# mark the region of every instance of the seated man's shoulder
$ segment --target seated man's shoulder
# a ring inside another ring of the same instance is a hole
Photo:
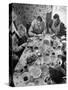
[[[34,19],[33,22],[36,23],[37,21],[37,19]]]
[[[38,20],[34,19],[31,24],[32,26],[38,22],[36,21]]]
[[[66,27],[64,23],[62,22],[61,21],[60,28],[62,29],[66,29]]]

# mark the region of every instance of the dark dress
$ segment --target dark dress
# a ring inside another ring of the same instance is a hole
[[[60,30],[57,34],[58,37],[60,37],[64,35],[66,36],[66,28],[64,24],[64,23],[61,22],[60,25]],[[52,32],[54,32],[52,28],[53,20],[51,20],[49,24],[49,28],[51,28]]]

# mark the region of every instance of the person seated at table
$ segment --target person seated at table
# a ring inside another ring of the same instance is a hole
[[[19,55],[19,58],[21,53],[19,52],[23,52],[21,51],[25,48],[21,45],[27,42],[27,39],[26,28],[22,23],[18,25],[16,25],[16,21],[18,17],[15,12],[16,11],[12,11],[12,19],[11,24],[9,29],[10,35],[8,36],[12,36],[8,39],[10,39],[10,43],[13,43],[9,46],[12,47],[11,49],[13,50],[11,50],[13,53],[14,58],[18,59],[16,58],[18,57]],[[11,46],[11,45],[12,45],[13,46]]]
[[[30,36],[34,36],[39,35],[45,33],[46,33],[46,29],[45,24],[42,18],[40,17],[42,16],[38,16],[37,18],[33,20],[29,29],[29,32],[28,32]]]
[[[12,45],[13,51],[15,54],[16,52],[19,57],[21,56],[19,55],[21,55],[23,51],[25,46],[26,46],[27,42],[26,44],[27,40],[27,38],[26,29],[23,24],[21,24],[18,26],[18,30],[15,29],[14,33],[12,37]]]
[[[50,34],[54,34],[58,36],[59,37],[65,35],[66,37],[66,28],[63,22],[62,23],[58,14],[56,14],[53,16],[53,20],[50,21],[49,26],[49,32]]]

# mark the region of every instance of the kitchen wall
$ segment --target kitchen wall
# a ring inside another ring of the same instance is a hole
[[[16,24],[17,22],[17,24],[22,23],[26,26],[26,24],[27,24],[31,23],[33,19],[40,15],[42,17],[45,22],[46,22],[46,17],[47,13],[48,13],[52,12],[52,6],[48,5],[36,5],[32,4],[34,5],[30,4],[12,4],[12,9],[14,10],[18,17],[17,20]]]

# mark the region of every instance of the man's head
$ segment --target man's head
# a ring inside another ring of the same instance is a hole
[[[38,16],[37,19],[38,21],[42,22],[42,20],[41,16]]]
[[[53,20],[55,23],[59,23],[60,19],[58,14],[56,14],[53,16]]]
[[[21,37],[25,35],[26,33],[26,29],[24,25],[22,24],[21,23],[18,27],[18,32],[20,36]]]
[[[38,25],[40,25],[40,24],[42,21],[42,19],[40,15],[39,17],[38,15],[37,20]]]

